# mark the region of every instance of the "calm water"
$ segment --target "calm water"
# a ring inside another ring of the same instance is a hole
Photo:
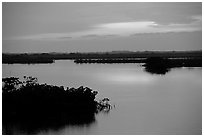
[[[145,72],[143,67],[138,64],[75,64],[71,61],[57,61],[53,64],[48,64],[26,65],[19,64],[9,65],[3,64],[2,69],[3,73],[3,77],[7,77],[14,76],[23,78],[24,75],[29,76],[33,76],[38,78],[39,83],[43,83],[73,87],[86,86],[98,91],[97,99],[107,97],[111,99],[111,104],[116,106],[108,113],[100,113],[95,115],[95,121],[82,125],[65,125],[55,129],[49,128],[41,129],[37,129],[35,133],[38,134],[201,134],[202,124],[202,68],[181,68],[173,69],[165,75],[152,74]],[[15,134],[27,134],[30,132],[14,124],[9,130]]]

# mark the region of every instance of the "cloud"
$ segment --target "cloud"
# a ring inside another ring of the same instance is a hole
[[[76,39],[80,38],[82,39],[89,38],[93,38],[119,36],[130,36],[139,34],[166,33],[172,32],[176,33],[181,32],[188,32],[201,31],[202,29],[202,17],[200,14],[199,16],[195,16],[191,17],[192,22],[186,24],[172,23],[163,25],[155,22],[153,21],[145,21],[125,22],[120,22],[112,23],[98,24],[93,26],[89,29],[84,31],[73,32],[67,33],[53,33],[43,34],[28,36],[17,37],[14,39],[23,40],[59,40]]]

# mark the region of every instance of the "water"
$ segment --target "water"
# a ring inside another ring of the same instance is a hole
[[[3,73],[3,77],[8,77],[13,76],[23,78],[24,75],[29,76],[33,76],[38,78],[39,83],[46,83],[60,86],[60,85],[72,87],[86,86],[98,91],[97,99],[107,97],[111,99],[111,104],[116,106],[108,113],[100,113],[95,115],[95,120],[88,124],[74,125],[67,125],[51,128],[33,129],[35,134],[147,134],[202,134],[202,72],[201,68],[177,68],[173,69],[164,75],[153,74],[146,72],[144,68],[139,64],[75,64],[71,61],[64,60],[66,61],[57,61],[52,64],[39,64],[33,65],[17,64],[9,65],[3,64],[2,69]],[[28,129],[24,129],[19,125],[11,125],[9,129],[12,134],[28,134],[30,133]]]

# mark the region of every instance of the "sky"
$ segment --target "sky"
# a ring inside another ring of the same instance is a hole
[[[4,2],[2,5],[2,52],[7,53],[13,53],[60,52],[94,52],[119,51],[123,50],[128,51],[164,50],[202,50],[202,2],[186,3],[162,3],[156,2],[152,3],[148,2],[143,3],[141,2],[121,2],[115,2],[111,3],[109,2],[85,3],[81,2],[75,3],[71,2],[61,3],[20,3]]]

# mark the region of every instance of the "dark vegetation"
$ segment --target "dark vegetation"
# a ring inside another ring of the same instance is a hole
[[[76,59],[74,62],[78,64],[87,63],[100,63],[104,64],[121,63],[144,63],[145,70],[148,72],[155,74],[166,74],[171,68],[186,67],[202,67],[202,59],[201,57],[197,57],[179,58],[174,58],[156,57],[149,57],[147,58],[134,59],[129,58],[121,59]]]
[[[109,63],[111,59],[111,63],[137,63],[143,61],[144,58],[154,57],[173,58],[202,58],[202,51],[140,51],[134,52],[126,51],[113,51],[111,52],[100,52],[80,53],[34,53],[26,54],[28,53],[21,54],[7,53],[3,53],[2,58],[3,63],[11,64],[14,63],[24,63],[28,64],[35,63],[53,63],[55,59],[56,60],[65,60],[69,59],[71,60],[75,60],[76,63],[84,63],[88,61],[91,63],[93,62],[95,63],[99,63],[94,61],[98,60],[103,62],[104,64],[104,60],[106,60],[108,64]]]
[[[110,104],[108,103],[109,99],[105,98],[99,101],[96,101],[95,98],[98,92],[91,89],[87,87],[82,86],[78,88],[66,88],[66,89],[62,86],[56,86],[44,84],[40,84],[37,82],[37,78],[29,77],[24,77],[24,81],[20,81],[19,78],[12,77],[8,78],[3,78],[2,99],[2,116],[3,130],[3,134],[16,134],[11,131],[13,125],[19,125],[17,127],[24,130],[28,134],[34,134],[39,130],[44,129],[57,129],[66,125],[87,125],[93,123],[95,120],[95,114],[102,111],[107,113],[111,108]]]
[[[171,68],[186,67],[202,67],[202,58],[192,58],[176,59],[171,59],[159,57],[150,57],[152,58],[148,58],[145,60],[145,64],[142,66],[144,66],[146,71],[154,74],[165,74],[169,71],[170,71]]]
[[[184,67],[182,66],[191,67],[201,67],[202,65],[202,58],[198,57],[192,58],[173,58],[157,57],[150,57],[146,58],[134,58],[130,59],[132,58],[116,59],[77,59],[73,61],[78,64],[87,63],[100,63],[104,64],[119,63],[150,63],[153,58],[154,62],[155,63],[159,63],[161,62],[157,62],[155,61],[160,61],[160,59],[163,59],[163,61],[169,61],[172,63],[167,65],[170,65],[168,66],[177,67]]]
[[[73,61],[78,64],[87,63],[100,63],[105,64],[120,63],[144,63],[145,59],[146,58],[123,58],[125,59],[120,58],[118,59],[77,59]]]
[[[6,64],[16,64],[14,63],[23,64],[37,64],[50,63],[54,63],[54,60],[51,58],[42,56],[45,54],[38,55],[36,54],[31,54],[33,55],[29,54],[3,54],[2,57],[2,62]]]

